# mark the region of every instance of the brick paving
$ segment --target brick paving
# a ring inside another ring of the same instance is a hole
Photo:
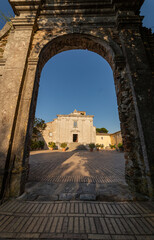
[[[28,183],[26,185],[26,195],[22,198],[25,200],[59,200],[91,200],[116,201],[131,200],[135,198],[131,194],[125,181],[125,165],[124,154],[116,151],[98,151],[100,152],[79,151],[63,152],[46,150],[48,151],[42,151],[32,152],[30,158],[30,171]]]
[[[123,153],[121,153],[114,151],[104,151],[94,152],[82,151],[64,152],[66,153],[56,151],[50,152],[52,151],[42,151],[38,152],[32,152],[30,159],[30,170],[29,181],[54,182],[79,182],[92,183],[90,182],[97,183],[110,183],[125,182],[125,162]]]
[[[113,201],[81,201],[72,200],[66,201],[49,201],[49,193],[53,198],[53,194],[59,192],[64,194],[77,191],[81,188],[81,193],[87,193],[89,188],[91,193],[97,193],[96,189],[103,192],[103,198],[106,192],[112,199],[115,194],[120,196],[122,188],[117,188],[117,186],[126,186],[124,175],[124,171],[125,161],[121,153],[107,151],[90,153],[85,151],[79,152],[68,152],[64,153],[58,152],[42,151],[44,152],[33,152],[30,161],[31,166],[30,169],[29,181],[27,184],[27,190],[31,200],[28,199],[24,200],[24,196],[18,199],[9,201],[0,206],[0,239],[45,239],[58,239],[56,240],[69,239],[83,240],[89,239],[94,240],[98,239],[125,240],[150,240],[154,239],[154,207],[153,202],[139,202],[127,201],[123,202]],[[45,201],[41,200],[42,196]]]
[[[73,239],[120,239],[118,240],[133,239],[147,239],[151,240],[154,239],[154,208],[152,202],[91,202],[67,201],[35,202],[12,200],[0,206],[0,238],[3,239]]]

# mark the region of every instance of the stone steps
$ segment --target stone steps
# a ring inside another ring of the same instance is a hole
[[[70,151],[79,150],[87,150],[87,149],[83,144],[79,143],[71,143],[67,145],[69,146],[68,147]]]

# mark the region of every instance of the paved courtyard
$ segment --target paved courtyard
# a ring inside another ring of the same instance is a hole
[[[107,151],[91,152],[82,150],[82,151],[61,152],[59,151],[48,151],[32,152],[30,159],[30,169],[29,180],[26,186],[26,192],[23,197],[24,199],[31,200],[92,200],[111,201],[118,200],[116,201],[130,200],[134,198],[129,191],[128,187],[125,181],[125,162],[123,153],[120,153],[116,151]]]
[[[125,201],[130,200],[131,196],[124,178],[124,161],[123,154],[114,151],[90,152],[83,151],[77,152],[56,152],[45,151],[41,152],[32,152],[30,160],[30,172],[25,194],[18,198],[7,202],[0,206],[0,239],[46,239],[69,239],[84,240],[89,239],[94,240],[99,239],[103,240],[107,239],[112,240],[154,240],[154,207],[153,202],[143,202]],[[95,196],[98,201],[87,201],[86,198]],[[119,197],[120,201],[117,200]]]
[[[98,151],[91,152],[82,150],[78,151],[63,152],[57,151],[52,151],[43,151],[31,152],[30,161],[30,173],[29,180],[33,180],[49,182],[69,182],[67,181],[76,182],[87,182],[102,183],[121,182],[125,182],[124,173],[124,169],[125,165],[124,154],[116,151],[102,151],[96,152]]]

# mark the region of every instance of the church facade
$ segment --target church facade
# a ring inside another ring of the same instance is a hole
[[[57,115],[57,118],[52,121],[53,122],[49,122],[45,125],[47,125],[46,129],[43,131],[42,135],[41,140],[44,140],[46,150],[48,147],[48,143],[51,142],[55,142],[59,149],[61,143],[65,142],[69,146],[73,143],[84,145],[88,145],[89,143],[102,144],[103,144],[105,148],[109,147],[111,143],[116,145],[120,142],[122,142],[121,133],[120,131],[113,134],[97,133],[96,132],[96,127],[93,126],[93,120],[94,116],[92,115],[86,115],[86,113],[87,112],[74,110],[74,112],[67,115]]]
[[[96,129],[93,125],[93,115],[86,115],[86,113],[87,112],[74,110],[74,112],[70,114],[66,115],[57,115],[57,118],[55,119],[51,122],[47,123],[47,127],[46,128],[43,132],[43,137],[46,143],[51,142],[55,142],[58,147],[61,143],[65,142],[68,144],[75,142],[73,143],[79,143],[85,145],[90,144],[88,143],[94,142],[95,144],[96,138]]]

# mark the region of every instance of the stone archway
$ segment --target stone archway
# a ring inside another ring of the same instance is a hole
[[[86,49],[96,52],[106,59],[110,65],[113,71],[117,97],[122,134],[124,143],[126,163],[126,179],[132,191],[137,193],[141,193],[148,196],[152,196],[152,173],[153,169],[152,156],[152,145],[148,143],[148,139],[152,144],[153,138],[151,135],[152,123],[152,109],[150,103],[152,100],[152,94],[150,88],[152,85],[152,79],[151,60],[147,56],[146,48],[143,41],[144,32],[141,26],[141,18],[137,14],[143,1],[135,1],[132,3],[124,1],[118,3],[114,0],[109,0],[104,3],[99,1],[91,1],[91,4],[85,3],[79,4],[69,1],[65,4],[42,1],[41,0],[28,2],[27,1],[17,2],[10,0],[10,2],[17,15],[12,21],[13,25],[9,33],[8,28],[1,37],[0,42],[6,40],[3,48],[3,52],[1,60],[1,69],[2,91],[1,99],[2,107],[2,120],[0,126],[2,134],[1,137],[2,142],[1,155],[1,197],[18,196],[23,192],[28,172],[29,141],[31,136],[32,125],[34,117],[40,76],[43,66],[51,57],[60,52],[72,49]]]

